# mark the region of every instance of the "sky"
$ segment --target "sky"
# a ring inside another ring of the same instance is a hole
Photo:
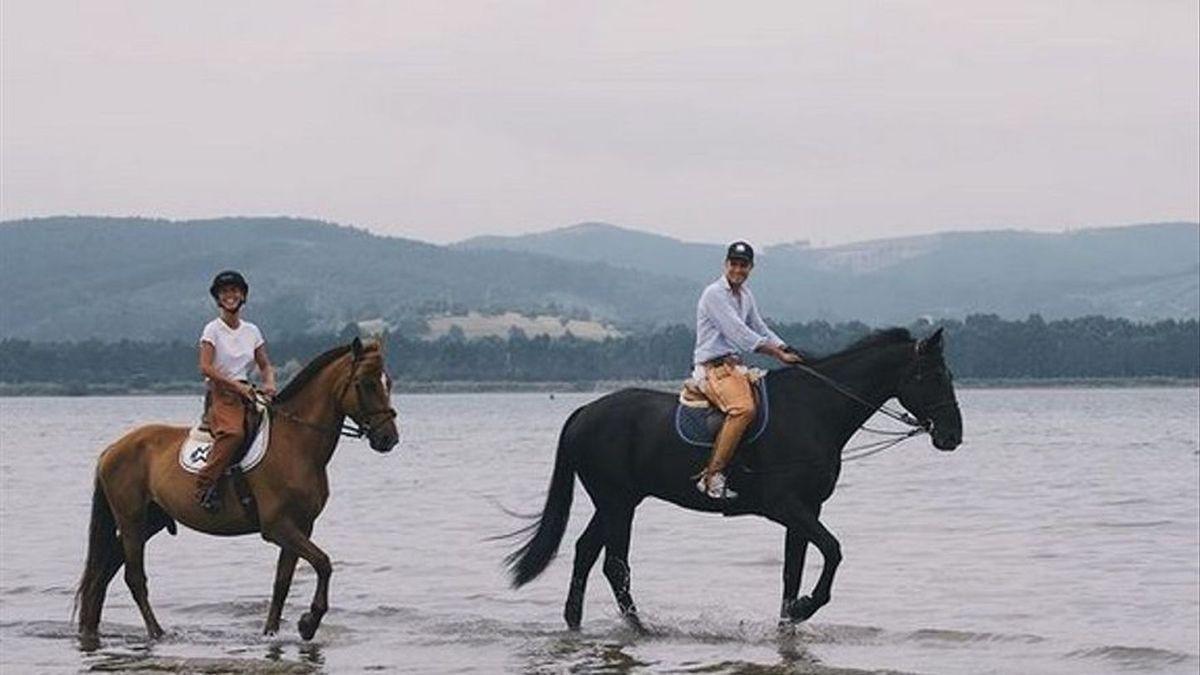
[[[949,230],[1008,228],[1048,230],[1200,218],[1200,3],[1190,0],[795,2],[614,1],[494,2],[198,2],[3,0],[0,6],[0,219],[61,214],[131,215],[184,219],[234,215],[288,215],[321,219],[441,244],[483,234],[516,234],[599,220],[694,241],[810,242],[826,244]]]

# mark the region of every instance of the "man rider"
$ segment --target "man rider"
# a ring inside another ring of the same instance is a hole
[[[698,302],[693,378],[708,397],[726,416],[714,443],[712,455],[697,484],[698,489],[713,498],[731,498],[737,495],[725,487],[724,471],[746,429],[755,418],[756,407],[747,370],[742,364],[740,353],[755,352],[770,355],[785,364],[800,363],[801,359],[786,343],[767,326],[760,315],[753,295],[745,284],[754,265],[754,250],[746,241],[736,241],[728,247],[722,276],[705,288]]]

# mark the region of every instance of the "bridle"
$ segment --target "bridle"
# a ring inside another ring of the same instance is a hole
[[[277,405],[262,393],[256,390],[255,399],[272,413],[299,425],[325,434],[335,432],[344,437],[359,438],[369,436],[377,425],[385,424],[397,417],[397,412],[390,406],[364,412],[360,411],[361,420],[347,412],[337,427],[327,427],[310,422]],[[355,393],[360,407],[365,399],[362,377],[356,375],[362,360],[359,354],[354,353],[350,372],[336,400],[341,406],[351,386],[355,387]],[[382,417],[383,418],[372,423],[373,418]],[[352,423],[344,421],[348,416]]]
[[[879,412],[909,427],[907,430],[899,431],[877,429],[861,425],[860,429],[869,433],[894,437],[842,449],[843,461],[851,461],[864,458],[881,452],[918,435],[932,433],[935,425],[930,413],[951,406],[957,407],[957,402],[951,397],[929,405],[921,405],[925,415],[922,420],[905,411],[893,409],[884,403],[877,405],[870,402],[856,392],[804,363],[797,363],[793,367],[814,377],[848,398],[860,404],[872,412]],[[920,341],[914,344],[915,371],[912,376],[913,380],[919,382],[926,376],[921,367]]]

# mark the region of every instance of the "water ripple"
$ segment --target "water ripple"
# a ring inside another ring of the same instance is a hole
[[[1074,651],[1067,654],[1067,658],[1092,659],[1113,663],[1125,668],[1142,670],[1159,669],[1168,666],[1189,663],[1200,666],[1200,656],[1150,647],[1132,647],[1115,645]]]

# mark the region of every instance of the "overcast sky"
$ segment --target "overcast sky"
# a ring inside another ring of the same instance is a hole
[[[1200,11],[1195,0],[932,2],[349,2],[2,2],[0,218],[58,214],[144,215],[172,218],[280,214],[314,217],[429,241],[543,230],[598,219],[690,240],[772,243],[800,239],[829,243],[944,230],[1010,227],[1046,230],[1200,217]]]

